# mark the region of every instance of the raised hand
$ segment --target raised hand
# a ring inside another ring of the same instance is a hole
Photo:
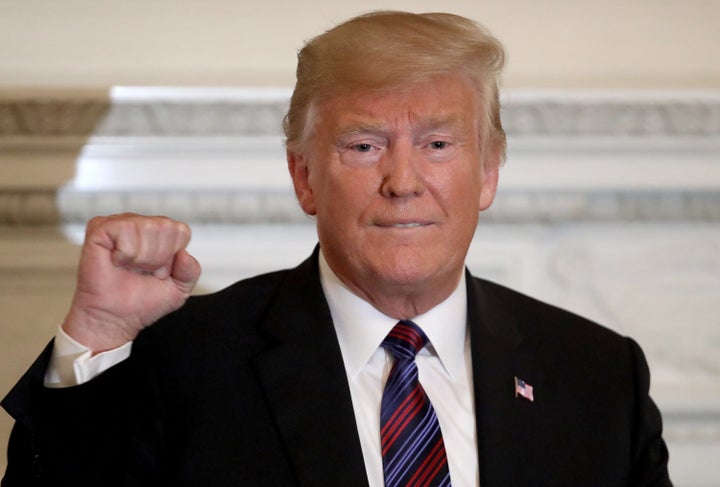
[[[96,353],[116,348],[134,339],[141,330],[182,305],[190,294],[200,276],[200,265],[185,249],[190,240],[191,232],[186,224],[163,217],[149,217],[133,214],[94,218],[88,224],[79,264],[77,286],[70,310],[62,326],[66,333]]]

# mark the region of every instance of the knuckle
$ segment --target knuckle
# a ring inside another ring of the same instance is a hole
[[[107,219],[106,217],[99,216],[95,216],[88,221],[86,225],[86,233],[91,233],[94,231],[104,223]]]
[[[178,232],[184,239],[189,240],[192,234],[192,230],[191,230],[190,226],[185,223],[181,222],[178,222]]]

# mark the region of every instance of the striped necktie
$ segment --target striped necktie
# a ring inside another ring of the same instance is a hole
[[[427,486],[451,486],[444,444],[436,414],[425,392],[419,383],[415,356],[428,342],[426,335],[416,324],[410,321],[400,321],[382,342],[382,346],[393,355],[394,361],[385,386],[381,407],[381,440],[383,467],[386,487]]]

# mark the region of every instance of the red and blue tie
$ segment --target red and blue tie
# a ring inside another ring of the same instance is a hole
[[[393,355],[394,361],[385,386],[381,407],[381,440],[383,467],[386,487],[429,486],[441,486],[446,487],[451,485],[445,448],[436,414],[425,392],[419,383],[415,356],[428,342],[426,335],[414,322],[402,320],[396,325],[381,344]]]

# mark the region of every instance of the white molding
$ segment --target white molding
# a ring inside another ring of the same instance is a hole
[[[195,223],[297,222],[299,216],[286,168],[280,127],[290,93],[288,89],[148,87],[116,87],[108,94],[43,92],[0,93],[0,147],[5,149],[0,154],[0,223],[17,224],[81,223],[95,213],[134,211],[165,213]],[[720,91],[601,91],[511,90],[503,93],[503,119],[508,135],[508,161],[502,170],[498,200],[484,218],[492,222],[635,221],[720,221]]]
[[[82,92],[0,91],[0,134],[46,135],[50,131],[59,132],[88,133],[88,121],[108,110],[91,132],[97,135],[121,136],[132,135],[194,136],[215,135],[281,134],[280,122],[287,108],[290,90],[281,88],[178,87],[115,87],[107,93],[89,92],[84,97]],[[662,91],[640,90],[508,90],[502,93],[502,112],[503,122],[509,135],[624,135],[716,135],[720,133],[720,90],[673,90]],[[60,119],[64,125],[57,127]]]

